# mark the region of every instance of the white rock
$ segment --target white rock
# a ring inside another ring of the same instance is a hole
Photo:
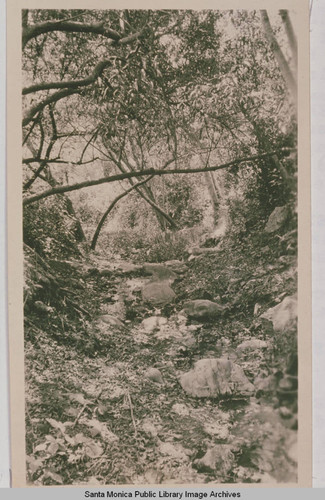
[[[278,332],[284,332],[291,329],[295,327],[297,322],[297,307],[298,307],[296,295],[286,297],[280,304],[279,304],[269,309],[264,313],[260,317],[269,321],[273,323],[273,329]]]
[[[145,374],[145,377],[154,382],[160,384],[164,384],[163,379],[160,371],[156,368],[151,367],[151,368],[148,369]]]
[[[270,215],[266,225],[265,228],[265,232],[270,233],[272,233],[276,231],[281,228],[281,226],[285,223],[288,218],[290,214],[290,212],[289,207],[285,206],[281,206],[283,207],[276,207]]]
[[[152,316],[147,318],[142,321],[141,326],[144,330],[148,332],[152,332],[156,329],[163,325],[166,325],[168,321],[167,318],[160,316]]]
[[[240,367],[228,359],[205,358],[196,362],[193,369],[188,372],[181,375],[180,382],[183,388],[189,395],[197,397],[211,397],[234,396],[250,396],[254,391],[254,387],[249,381]]]
[[[268,347],[268,343],[262,340],[258,339],[251,339],[245,341],[238,345],[236,351],[240,353],[240,352],[251,351],[259,349],[264,349]]]
[[[172,407],[171,411],[181,416],[188,416],[190,413],[189,409],[185,404],[175,403]]]

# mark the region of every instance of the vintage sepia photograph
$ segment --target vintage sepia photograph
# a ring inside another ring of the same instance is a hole
[[[177,485],[298,485],[298,442],[300,406],[300,356],[297,349],[302,335],[309,338],[308,328],[297,336],[298,306],[298,93],[299,16],[294,9],[117,9],[51,8],[21,9],[22,52],[20,56],[22,137],[21,160],[24,338],[24,443],[25,481],[28,486]]]

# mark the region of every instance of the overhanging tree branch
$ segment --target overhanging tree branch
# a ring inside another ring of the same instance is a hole
[[[108,39],[115,44],[127,44],[141,37],[143,30],[128,35],[124,37],[119,33],[111,28],[105,27],[104,23],[98,23],[90,24],[74,22],[69,22],[62,20],[56,21],[49,21],[30,26],[23,26],[22,37],[22,46],[25,47],[30,40],[40,35],[51,32],[58,31],[72,33],[83,33],[100,35]]]
[[[56,92],[47,98],[31,108],[27,113],[22,122],[22,125],[25,126],[32,121],[34,116],[46,106],[48,105],[56,102],[63,98],[79,92],[79,89],[67,89]]]
[[[283,156],[295,150],[295,148],[282,148],[282,149],[262,154],[242,158],[220,165],[208,167],[189,169],[176,169],[164,170],[148,169],[141,171],[128,172],[98,179],[91,181],[87,181],[67,186],[59,186],[53,189],[28,197],[23,200],[23,204],[26,205],[56,194],[68,192],[92,186],[118,181],[135,177],[140,177],[149,175],[156,176],[176,174],[194,174],[203,172],[220,170],[247,162],[252,162],[275,155],[276,154],[280,156],[281,152]]]
[[[23,49],[28,42],[28,41],[42,34],[57,31],[73,33],[73,32],[82,33],[93,33],[118,42],[121,38],[121,35],[116,31],[104,26],[104,23],[99,23],[89,24],[73,22],[68,22],[61,20],[56,21],[49,21],[31,26],[24,26],[22,36]]]
[[[108,60],[104,60],[99,62],[95,67],[91,75],[85,79],[72,81],[55,82],[51,82],[40,84],[33,85],[29,87],[25,87],[22,92],[23,95],[26,95],[30,93],[40,91],[52,89],[78,89],[76,88],[87,86],[95,82],[101,75],[105,68],[113,64]]]

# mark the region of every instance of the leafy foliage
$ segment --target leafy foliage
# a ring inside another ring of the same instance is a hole
[[[80,254],[76,241],[77,227],[75,218],[68,213],[65,199],[61,197],[57,197],[54,205],[52,200],[43,200],[31,206],[26,207],[24,211],[24,242],[36,250],[41,256],[61,258],[62,257],[76,256]]]

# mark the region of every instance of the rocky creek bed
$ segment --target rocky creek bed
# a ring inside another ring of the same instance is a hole
[[[191,282],[186,281],[195,267],[193,262],[170,261],[163,264],[135,264],[130,262],[106,260],[97,256],[83,263],[67,261],[51,262],[58,274],[49,276],[42,263],[38,266],[39,282],[47,280],[41,287],[51,289],[51,304],[33,288],[27,303],[26,328],[26,386],[27,464],[29,481],[33,484],[131,484],[240,483],[244,482],[269,483],[295,482],[297,478],[297,370],[295,353],[280,366],[276,355],[275,336],[295,329],[296,315],[295,295],[282,294],[274,308],[255,307],[255,317],[251,329],[235,312],[209,295],[191,291],[186,298],[185,285],[189,290]],[[62,310],[62,299],[75,313],[74,323]],[[71,284],[62,298],[65,280]],[[288,264],[283,272],[294,272]],[[36,273],[34,264],[29,273]]]

